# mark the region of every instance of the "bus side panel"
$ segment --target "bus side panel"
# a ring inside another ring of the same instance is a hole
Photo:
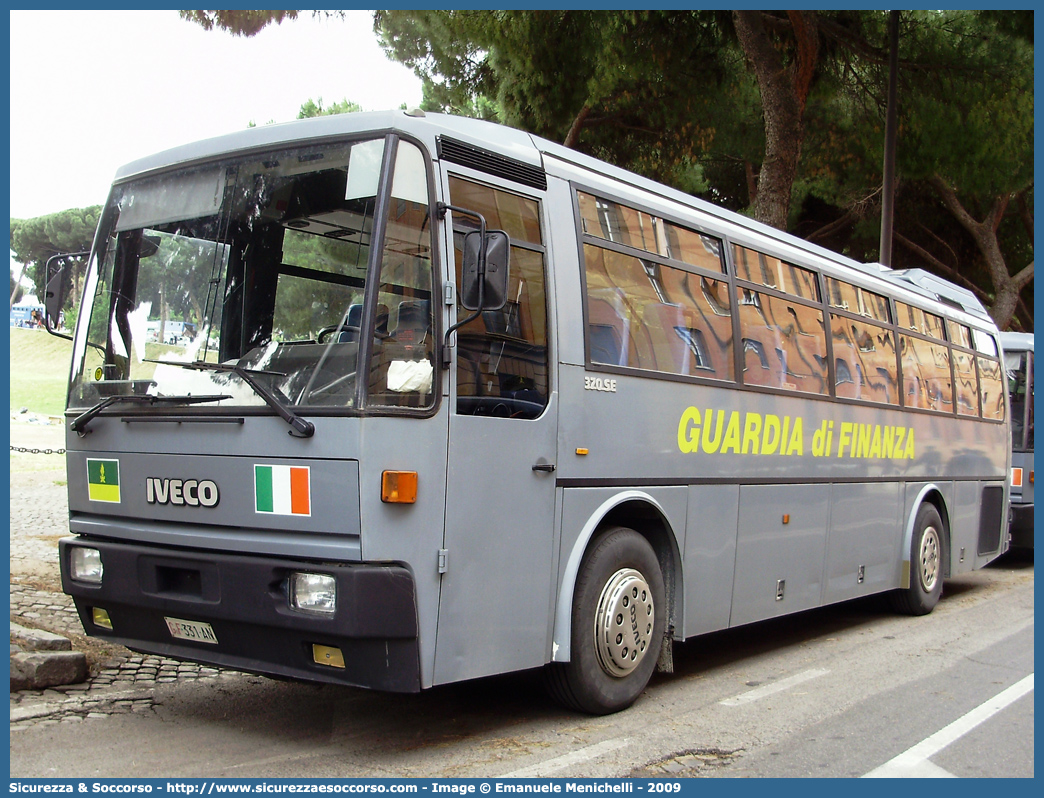
[[[901,557],[900,546],[902,536],[897,532],[901,527],[900,483],[876,483],[836,484],[831,486],[831,516],[825,579],[824,604],[846,600],[898,587],[896,575]]]
[[[980,516],[980,505],[982,482],[960,482],[955,485],[954,499],[950,514],[950,524],[949,575],[953,576],[974,569]]]
[[[684,625],[675,628],[686,638],[727,628],[729,624],[736,555],[736,534],[739,510],[739,486],[734,484],[718,485],[696,485],[689,487],[689,521],[685,539],[684,562],[685,581],[684,586]]]
[[[744,485],[740,487],[739,529],[737,540],[736,571],[732,602],[731,626],[735,626],[820,606],[823,598],[823,574],[829,513],[829,492],[823,485],[797,484],[793,485]]]
[[[359,445],[360,456],[359,489],[363,535],[362,555],[369,562],[390,562],[401,564],[411,572],[415,584],[422,688],[428,688],[434,683],[435,647],[441,585],[441,578],[438,572],[438,550],[442,548],[445,511],[448,410],[444,401],[436,416],[428,419],[387,417],[367,419]],[[412,504],[385,503],[381,499],[382,472],[386,470],[416,471],[418,475],[417,500]]]
[[[608,515],[618,508],[622,508],[621,517],[642,507],[652,508],[662,516],[668,535],[674,536],[674,550],[684,553],[688,489],[683,486],[668,487],[625,490],[615,488],[568,488],[563,491],[557,596],[554,613],[554,634],[552,644],[552,661],[568,661],[570,657],[570,636],[573,590],[585,550]],[[674,616],[669,622],[679,629],[684,627],[684,603],[686,578],[681,563],[676,561],[674,575],[664,574],[667,589],[674,592]],[[616,520],[622,525],[627,525],[626,516]],[[633,523],[637,531],[642,532],[642,523]]]

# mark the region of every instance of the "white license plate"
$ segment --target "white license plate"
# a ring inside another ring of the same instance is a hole
[[[191,641],[217,645],[218,641],[211,625],[207,623],[197,622],[168,617],[164,618],[170,633],[174,638]]]

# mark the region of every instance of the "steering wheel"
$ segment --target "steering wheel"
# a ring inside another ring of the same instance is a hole
[[[310,383],[302,393],[301,402],[308,405],[312,400],[337,388],[356,377],[357,373],[354,371],[350,373],[342,375],[316,388],[312,388]]]
[[[335,332],[339,333],[344,331],[360,333],[361,328],[357,326],[342,323],[340,324],[327,326],[320,329],[316,337],[318,343],[323,343],[328,336]]]

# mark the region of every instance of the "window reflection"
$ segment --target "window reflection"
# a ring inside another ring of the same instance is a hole
[[[950,370],[949,348],[923,339],[901,335],[904,405],[908,407],[931,410],[946,413],[952,412],[952,384]]]
[[[822,312],[815,308],[782,298],[744,288],[739,311],[740,324],[744,340],[744,383],[819,394],[828,394],[825,340]]]
[[[914,331],[922,335],[944,341],[943,319],[939,316],[930,313],[919,308],[897,301],[896,306],[898,316],[897,323],[900,328]]]
[[[485,415],[525,419],[539,416],[547,404],[550,391],[548,376],[548,343],[544,257],[543,252],[525,247],[525,243],[540,245],[539,204],[534,200],[455,177],[450,178],[452,204],[482,213],[489,229],[504,229],[511,239],[508,303],[499,311],[486,311],[457,331],[457,413],[469,415]],[[458,286],[461,278],[464,231],[477,228],[475,220],[457,214],[454,218],[455,266]],[[458,322],[472,315],[458,304]]]
[[[734,379],[731,315],[727,284],[708,277],[589,244],[584,247],[586,272],[589,355],[591,362],[676,374],[721,379]]]
[[[1001,369],[999,361],[978,356],[980,398],[983,418],[997,420],[1003,420],[1005,415],[1004,388]]]
[[[893,332],[889,329],[864,321],[831,314],[832,337],[835,366],[836,393],[838,397],[898,405],[897,360]]]
[[[978,382],[975,364],[975,358],[971,354],[954,350],[952,353],[956,386],[956,407],[959,415],[977,416],[979,412],[978,401]]]
[[[826,280],[828,302],[831,307],[840,309],[856,315],[864,316],[887,323],[891,320],[887,298],[863,288],[828,276]]]
[[[578,192],[583,232],[589,235],[716,272],[724,272],[724,266],[721,255],[721,245],[718,239],[705,235],[636,209],[582,192]]]
[[[735,244],[733,250],[736,266],[737,277],[743,280],[780,291],[801,298],[813,301],[819,301],[819,294],[815,272],[788,263],[778,258]]]
[[[540,245],[541,239],[538,203],[532,199],[452,176],[450,180],[450,194],[453,204],[483,214],[489,229],[501,229],[508,233],[509,237],[515,240]],[[477,221],[469,217],[462,217],[458,215],[455,219],[455,225],[478,228]]]

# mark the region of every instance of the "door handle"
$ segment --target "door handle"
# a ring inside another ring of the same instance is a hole
[[[537,463],[532,466],[532,471],[537,472],[542,472],[551,473],[556,470],[556,465],[552,463]]]

